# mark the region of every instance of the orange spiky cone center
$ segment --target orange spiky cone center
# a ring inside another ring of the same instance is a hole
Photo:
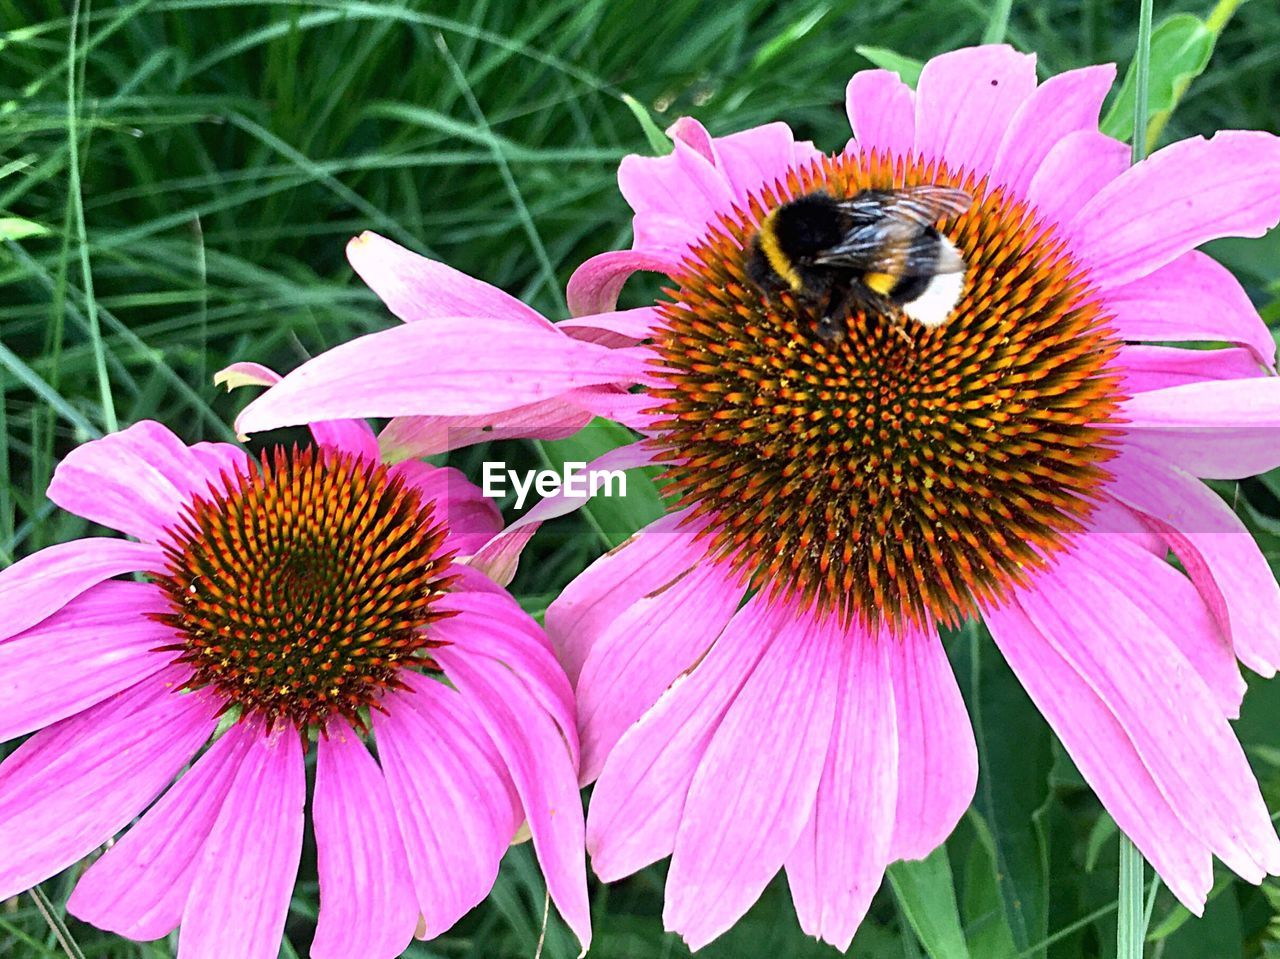
[[[657,338],[656,443],[677,503],[707,518],[712,553],[757,588],[798,597],[822,610],[871,623],[954,623],[1028,580],[1080,531],[1108,475],[1116,430],[1108,427],[1121,397],[1112,362],[1120,345],[1087,279],[1057,236],[1024,204],[968,176],[916,161],[843,155],[825,158],[720,219],[691,254],[660,309],[665,322]],[[789,294],[767,296],[749,280],[745,265],[757,226],[771,208],[819,188],[837,197],[921,182],[961,187],[975,198],[965,215],[938,224],[967,260],[964,293],[945,325],[926,329],[892,308],[858,307],[849,317],[847,335],[832,342],[817,336],[818,310]]]
[[[450,582],[444,527],[434,522],[431,506],[384,467],[333,451],[277,449],[243,473],[224,477],[224,488],[196,498],[165,544],[169,567],[154,577],[167,593],[172,611],[159,617],[178,632],[179,640],[167,648],[193,670],[192,688],[212,687],[224,700],[224,711],[235,707],[272,725],[283,720],[305,730],[339,714],[360,728],[362,709],[377,708],[383,691],[406,686],[397,674],[405,668],[431,669],[429,625],[443,615],[435,603]]]

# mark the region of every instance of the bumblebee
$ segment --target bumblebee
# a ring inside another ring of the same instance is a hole
[[[837,199],[822,190],[801,196],[768,212],[753,240],[746,265],[748,277],[768,297],[787,289],[804,303],[820,309],[817,332],[824,341],[844,337],[849,312],[861,304],[884,311],[888,305],[926,328],[944,324],[963,292],[966,264],[958,248],[935,228],[940,219],[965,213],[973,198],[962,190],[926,185],[888,190],[865,190],[848,199]]]

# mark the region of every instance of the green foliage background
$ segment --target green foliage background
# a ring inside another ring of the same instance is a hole
[[[352,0],[138,0],[134,1],[0,0],[0,562],[85,532],[83,523],[55,512],[43,495],[54,463],[74,444],[147,416],[164,420],[189,439],[233,439],[227,425],[246,397],[216,394],[209,376],[233,359],[256,359],[285,369],[348,338],[393,322],[343,261],[345,239],[368,227],[507,289],[554,317],[564,314],[563,282],[584,257],[628,243],[630,216],[614,185],[617,160],[652,147],[621,95],[633,95],[662,125],[687,112],[718,133],[778,118],[830,150],[847,140],[842,91],[849,74],[892,52],[914,60],[986,38],[1038,52],[1042,76],[1098,61],[1131,61],[1138,6],[1106,0],[868,0],[822,1],[481,0],[471,3]],[[874,959],[931,955],[948,959],[1081,959],[1114,956],[1117,838],[1110,822],[978,628],[948,642],[979,735],[983,774],[974,808],[943,851],[924,863],[894,867],[851,953]],[[1280,129],[1280,13],[1274,0],[1159,3],[1156,36],[1152,91],[1154,142],[1234,127]],[[1155,890],[1149,955],[1161,959],[1280,956],[1280,886],[1249,887],[1222,872],[1204,920],[1190,921],[1163,890]],[[543,887],[527,845],[512,849],[491,898],[442,939],[411,946],[407,957],[533,957],[542,923]],[[661,931],[662,866],[618,884],[592,887],[597,936],[593,958],[685,956],[683,944]],[[585,514],[542,531],[515,586],[535,613],[613,539],[614,527]],[[704,951],[708,959],[835,955],[800,935],[781,879],[733,932]],[[1255,683],[1238,726],[1272,808],[1280,811],[1280,683]],[[1280,320],[1280,235],[1216,245],[1212,250],[1242,277],[1267,318]],[[0,903],[0,957],[53,957],[67,954],[30,896]],[[1274,558],[1280,545],[1280,478],[1270,476],[1222,487]],[[70,949],[89,957],[170,957],[173,943],[133,944],[69,920]],[[305,956],[316,909],[314,860],[307,852],[282,956]],[[573,957],[571,938],[553,914],[543,955]],[[60,913],[76,870],[43,887]],[[610,523],[636,523],[653,503],[642,502]],[[567,454],[522,447],[508,457]]]

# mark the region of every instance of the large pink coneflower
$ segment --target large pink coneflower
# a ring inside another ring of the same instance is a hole
[[[542,631],[505,591],[462,561],[499,531],[498,510],[457,472],[410,461],[390,467],[379,462],[376,438],[362,422],[318,424],[318,448],[272,450],[257,461],[228,443],[185,445],[158,423],[145,422],[73,450],[56,470],[48,496],[68,511],[136,538],[87,538],[44,549],[0,573],[0,742],[35,732],[0,765],[0,900],[16,895],[92,853],[142,815],[79,879],[68,909],[87,922],[144,941],[179,931],[179,957],[273,959],[278,953],[302,850],[306,793],[305,754],[314,740],[317,767],[311,804],[321,893],[314,959],[392,959],[417,935],[435,938],[486,896],[519,825],[527,820],[552,898],[585,946],[590,935],[571,689]],[[114,579],[138,571],[141,581]]]
[[[667,467],[676,510],[586,570],[547,612],[547,627],[577,690],[584,780],[597,779],[586,832],[594,870],[610,881],[671,855],[664,922],[697,948],[727,929],[784,867],[804,930],[847,948],[888,863],[926,855],[946,838],[972,798],[977,773],[974,735],[934,626],[978,615],[1115,820],[1186,906],[1199,913],[1212,883],[1213,855],[1251,882],[1280,871],[1280,843],[1231,724],[1245,690],[1236,660],[1269,677],[1280,663],[1280,589],[1242,523],[1200,478],[1237,479],[1280,465],[1280,380],[1273,376],[1274,342],[1235,278],[1194,247],[1221,235],[1258,236],[1280,219],[1280,140],[1266,133],[1228,132],[1173,144],[1130,169],[1126,146],[1098,132],[1098,111],[1115,75],[1110,65],[1072,71],[1037,85],[1034,57],[989,45],[931,59],[914,91],[886,70],[858,73],[847,87],[853,138],[839,154],[823,154],[776,123],[717,138],[689,119],[674,124],[672,155],[623,160],[618,180],[635,213],[634,249],[598,255],[575,273],[567,293],[577,318],[555,327],[492,290],[459,298],[444,269],[369,235],[350,250],[358,272],[412,325],[351,342],[305,365],[244,411],[240,428],[254,430],[327,416],[440,412],[509,424],[533,401],[608,414],[645,434],[639,449]],[[973,205],[934,223],[968,265],[948,320],[930,330],[867,300],[849,315],[844,336],[822,335],[818,305],[756,287],[746,266],[760,222],[783,202],[820,189],[839,198],[920,183],[966,190]],[[667,273],[672,292],[649,310],[613,312],[622,283],[637,269]],[[1178,341],[1219,341],[1223,349],[1177,349]]]

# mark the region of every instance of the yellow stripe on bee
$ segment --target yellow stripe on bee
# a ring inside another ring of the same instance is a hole
[[[888,273],[870,272],[863,275],[862,280],[863,284],[878,294],[886,296],[890,294],[899,281],[899,277]]]
[[[761,247],[771,268],[789,285],[793,292],[800,293],[803,289],[803,282],[798,272],[784,254],[780,246],[774,227],[777,209],[769,213],[761,223],[759,234]]]

